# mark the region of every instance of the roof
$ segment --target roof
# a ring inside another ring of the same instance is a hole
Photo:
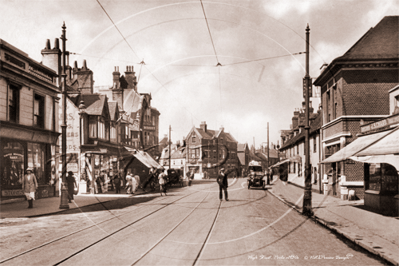
[[[243,153],[238,153],[237,156],[241,165],[245,165],[245,154]]]
[[[310,127],[309,134],[311,134],[319,130],[322,125],[322,114],[321,112],[319,113],[315,113],[316,116],[315,119],[310,122]],[[281,149],[284,149],[290,146],[295,144],[305,138],[306,131],[304,130],[301,131],[301,132],[294,137],[290,139],[285,143],[282,145]]]
[[[359,60],[363,61],[376,60],[394,60],[397,62],[398,57],[399,37],[399,16],[386,16],[374,27],[367,31],[344,55],[336,58],[329,64],[314,82],[315,86],[322,86],[326,79],[328,79],[331,75],[337,71],[335,68],[338,63],[343,62]]]
[[[88,115],[98,115],[98,116],[102,115],[105,103],[106,103],[106,95],[94,94],[83,95],[85,94],[81,95],[81,100],[83,100],[85,107],[86,105],[86,110],[85,110]]]
[[[237,152],[244,152],[247,147],[248,147],[247,143],[243,144],[239,143],[237,145]]]
[[[399,32],[399,16],[386,16],[373,28],[368,31],[341,57],[338,59],[373,59],[394,58],[398,58]]]
[[[171,159],[185,159],[186,155],[186,147],[179,147],[178,149],[174,151],[171,155]]]
[[[111,120],[115,121],[119,118],[117,117],[118,113],[117,110],[118,106],[117,102],[108,102],[109,112],[110,112]]]

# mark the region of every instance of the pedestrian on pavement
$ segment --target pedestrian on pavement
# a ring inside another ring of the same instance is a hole
[[[221,202],[223,198],[222,191],[224,191],[225,199],[226,201],[230,200],[228,198],[227,186],[228,188],[227,176],[225,173],[225,169],[221,167],[220,172],[217,178],[217,182],[219,185],[219,198]]]
[[[133,194],[133,178],[130,172],[130,170],[129,170],[126,176],[126,193],[129,194]]]
[[[28,167],[26,171],[26,173],[23,178],[22,187],[22,189],[28,201],[28,208],[33,208],[33,200],[35,200],[35,193],[38,186],[37,180],[32,170],[32,168]]]
[[[140,176],[136,174],[132,177],[132,190],[133,194],[137,191],[139,183],[140,183]]]
[[[165,171],[160,173],[158,177],[159,181],[160,189],[160,193],[162,197],[162,192],[166,195],[166,172],[168,170],[165,170]]]
[[[77,188],[77,184],[72,171],[69,171],[67,176],[66,179],[68,190],[68,198],[70,204],[74,198],[74,193],[75,185]]]
[[[114,176],[113,183],[115,187],[116,194],[119,194],[120,192],[121,184],[121,180],[118,174],[117,174]]]
[[[142,188],[145,193],[145,190],[148,184],[152,181],[156,174],[155,168],[153,167],[151,167],[149,171],[148,179],[145,181],[142,187]]]

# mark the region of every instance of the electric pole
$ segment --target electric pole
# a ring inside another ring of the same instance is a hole
[[[66,170],[67,172],[66,165],[66,153],[67,141],[66,137],[67,133],[67,116],[66,112],[67,108],[66,103],[67,94],[66,83],[66,52],[66,27],[64,22],[62,29],[62,37],[61,35],[63,49],[62,54],[62,64],[63,62],[62,71],[62,97],[63,95],[62,103],[63,121],[61,126],[62,130],[62,142],[61,146],[62,150],[62,171],[61,176],[62,180],[61,189],[60,209],[69,209],[68,198],[68,193],[66,179]]]
[[[309,121],[309,98],[311,97],[310,90],[312,88],[311,84],[311,80],[309,74],[309,35],[310,30],[309,25],[307,25],[306,32],[306,74],[304,78],[304,83],[303,85],[305,101],[305,188],[304,193],[302,214],[308,216],[313,216],[312,205],[312,201],[311,203],[312,197],[311,182],[310,159],[309,134],[309,128],[310,130]]]
[[[171,124],[169,127],[169,169],[171,169]]]

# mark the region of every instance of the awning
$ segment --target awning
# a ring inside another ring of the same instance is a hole
[[[399,155],[377,155],[373,156],[361,156],[359,157],[355,156],[351,156],[350,159],[364,163],[385,163],[389,164],[393,166],[399,171]]]
[[[372,145],[363,150],[356,154],[355,155],[355,156],[386,155],[395,154],[399,155],[399,127],[397,127],[397,128],[387,134]]]
[[[290,159],[286,159],[284,160],[279,162],[271,166],[272,168],[277,167],[280,165],[285,164],[283,163],[287,163],[291,160]]]
[[[387,163],[393,165],[399,171],[399,126],[397,128],[391,131],[372,145],[366,148],[350,157],[350,159],[361,162],[366,163]]]
[[[360,137],[359,137],[354,141],[348,145],[321,162],[321,163],[325,164],[326,163],[330,163],[339,162],[347,159],[359,152],[363,150],[382,138],[391,132],[393,131],[391,129],[390,131],[386,131],[373,134]]]
[[[156,168],[160,166],[149,154],[143,151],[139,151],[135,154],[132,155],[135,157],[146,166],[149,168],[153,167]]]

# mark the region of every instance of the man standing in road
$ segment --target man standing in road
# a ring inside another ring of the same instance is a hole
[[[219,185],[219,198],[221,202],[223,198],[222,191],[222,190],[224,191],[225,199],[226,201],[230,200],[228,198],[227,186],[228,188],[227,176],[225,173],[225,169],[221,167],[220,172],[217,178],[217,181]]]

